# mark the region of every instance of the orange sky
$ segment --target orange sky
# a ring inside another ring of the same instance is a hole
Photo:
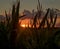
[[[21,25],[28,25],[29,24],[30,26],[30,19],[23,19],[25,20],[21,20]],[[56,22],[56,25],[54,26],[60,27],[60,18],[58,18]]]

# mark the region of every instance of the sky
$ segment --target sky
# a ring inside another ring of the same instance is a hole
[[[20,11],[21,12],[25,9],[32,11],[32,9],[35,9],[36,10],[38,2],[37,1],[39,0],[21,0]],[[55,8],[60,9],[60,0],[40,0],[40,1],[42,5],[43,9],[50,8]],[[4,12],[6,9],[7,13],[11,8],[13,4],[16,0],[0,0],[0,15],[5,13]]]

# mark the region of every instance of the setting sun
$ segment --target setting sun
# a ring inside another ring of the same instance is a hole
[[[25,24],[23,24],[20,26],[25,28],[26,27]]]
[[[28,27],[28,25],[26,24],[21,24],[20,26],[24,28]]]

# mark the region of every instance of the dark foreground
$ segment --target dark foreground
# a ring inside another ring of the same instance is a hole
[[[10,48],[21,49],[60,49],[60,28],[56,28],[52,29],[53,28],[48,29],[46,28],[42,29],[38,29],[26,28],[20,28],[19,34],[18,32],[17,35],[16,40],[15,44],[14,42],[15,46],[16,47],[12,46],[11,45],[10,39],[11,41],[10,37],[10,33],[6,33],[6,31],[0,29],[0,49],[5,48],[12,49]],[[13,37],[12,36],[12,38],[13,38]]]

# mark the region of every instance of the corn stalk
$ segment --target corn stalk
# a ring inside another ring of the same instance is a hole
[[[16,42],[17,33],[19,33],[19,25],[20,27],[19,23],[19,19],[20,19],[26,15],[20,16],[19,17],[19,13],[20,1],[18,1],[17,3],[17,7],[14,3],[12,9],[12,19],[11,24],[12,22],[11,28],[12,26],[11,30],[12,29],[10,40],[11,40],[11,47],[14,47],[15,49],[16,45],[17,40]]]
[[[7,24],[6,22],[7,26],[7,28],[10,22],[10,18],[7,13],[5,9],[6,20]]]
[[[12,12],[12,26],[11,39],[11,47],[16,47],[16,39],[18,28],[19,24],[18,26],[19,18],[19,10],[20,2],[19,0],[15,9],[15,4],[13,5]]]
[[[48,12],[49,14],[50,9],[48,8],[47,12],[44,17],[40,24],[39,28],[44,28],[46,20],[47,20]],[[47,25],[49,24],[48,22]]]
[[[57,13],[54,19],[54,22],[52,26],[52,28],[54,28],[56,23],[57,17]]]
[[[54,9],[50,10],[50,27],[54,28],[55,24],[56,24],[57,16],[58,15],[53,13],[55,12],[52,10]],[[57,15],[56,16],[55,16],[53,15]]]
[[[40,1],[38,0],[37,11],[36,15],[34,17],[33,24],[36,29],[37,19],[40,23],[40,19],[42,12],[42,6],[40,5]]]

